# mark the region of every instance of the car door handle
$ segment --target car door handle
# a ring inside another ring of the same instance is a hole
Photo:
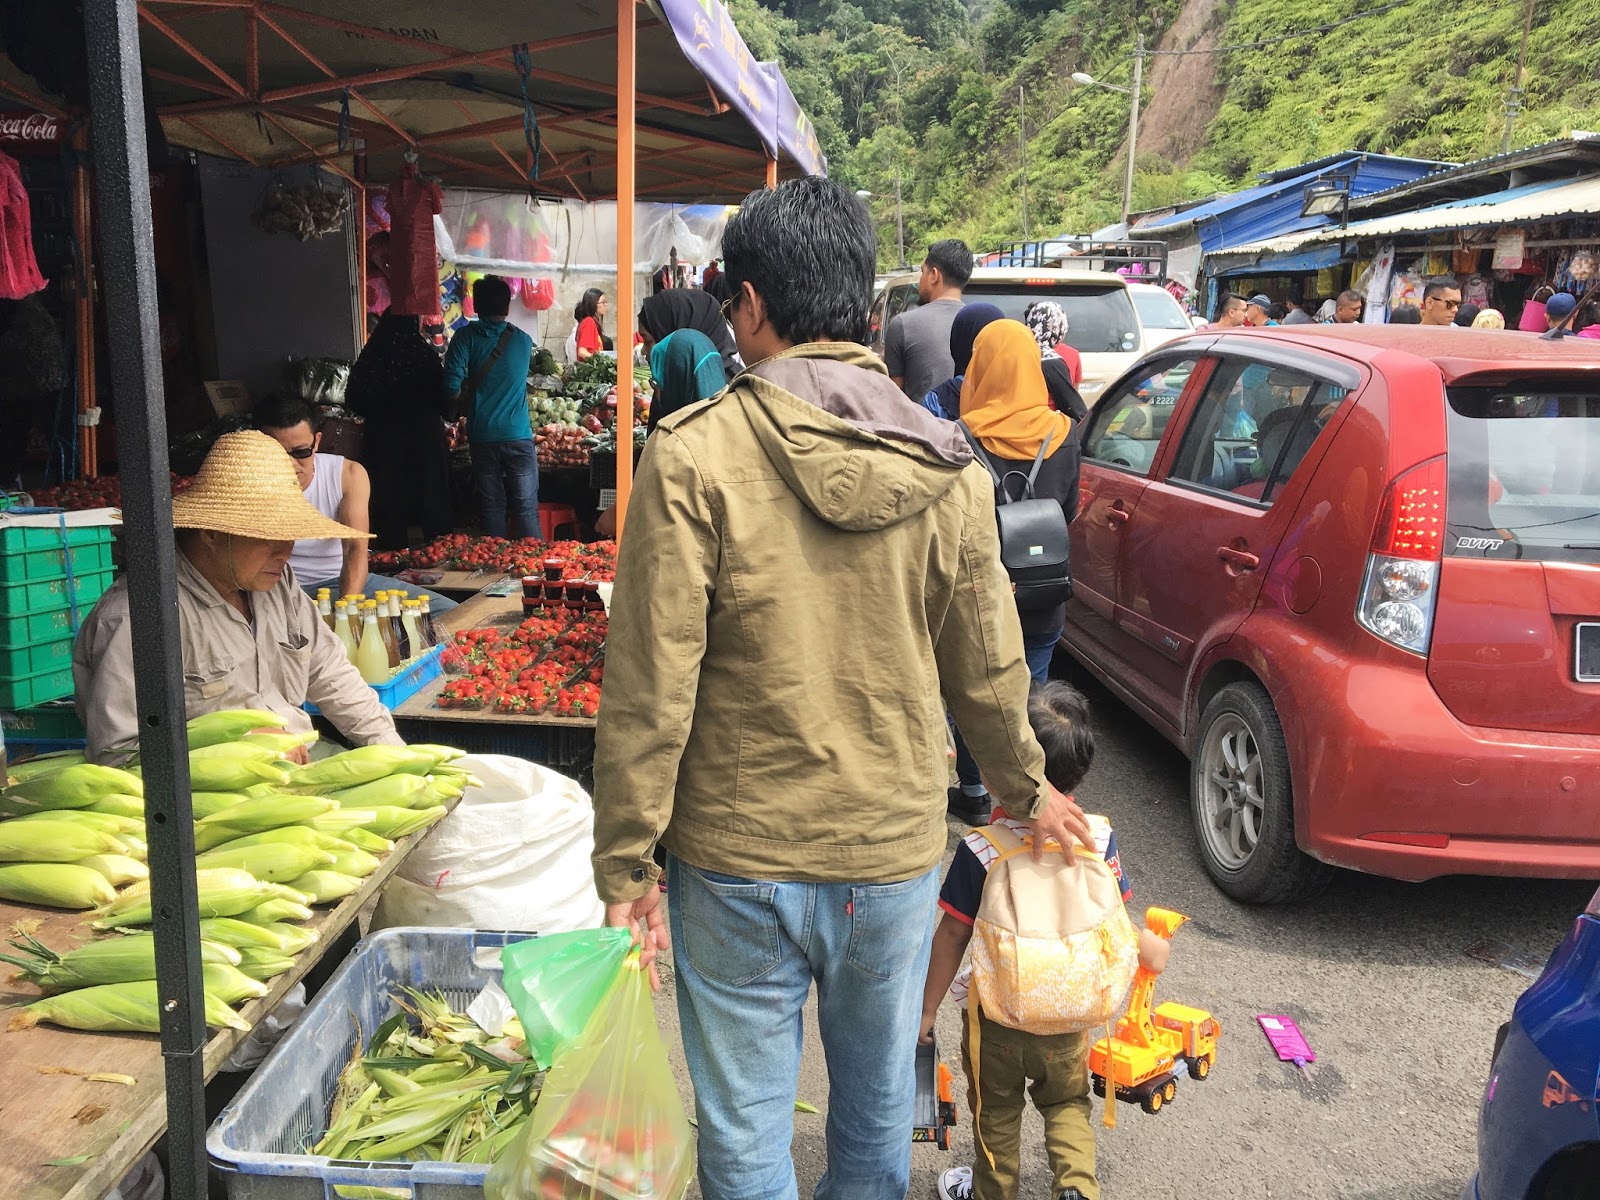
[[[1258,555],[1229,546],[1218,547],[1218,557],[1226,564],[1241,571],[1252,571],[1258,569],[1260,565],[1260,559]]]
[[[1121,506],[1121,501],[1117,501],[1107,508],[1105,514],[1107,523],[1114,527],[1119,526],[1125,522],[1131,517],[1131,513]]]

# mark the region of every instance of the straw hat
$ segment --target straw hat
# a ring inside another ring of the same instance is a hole
[[[276,440],[256,430],[220,435],[207,455],[190,489],[173,499],[173,524],[178,529],[201,529],[266,540],[345,539],[373,537],[322,515],[304,496],[288,455]]]

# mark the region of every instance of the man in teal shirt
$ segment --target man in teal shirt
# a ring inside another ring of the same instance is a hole
[[[469,379],[478,378],[473,395],[465,400],[473,469],[486,534],[498,537],[508,536],[508,515],[521,537],[539,537],[537,456],[527,403],[527,379],[533,347],[531,336],[507,322],[511,296],[510,284],[498,276],[486,276],[473,283],[472,295],[478,319],[455,332],[443,362],[448,393],[458,395]]]

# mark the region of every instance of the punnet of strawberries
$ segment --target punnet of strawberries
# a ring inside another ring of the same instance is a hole
[[[31,491],[30,495],[36,506],[78,511],[110,507],[120,507],[122,502],[120,478],[114,474],[91,479],[84,479]],[[193,477],[169,472],[173,496],[180,495],[192,485]]]
[[[521,575],[543,575],[543,561],[548,557],[560,557],[565,563],[563,578],[603,582],[615,579],[616,542],[610,541],[587,543],[572,541],[545,542],[538,539],[511,539],[454,533],[415,549],[374,553],[370,559],[372,571],[387,573],[411,569],[479,571]]]
[[[517,627],[507,630],[491,627],[457,632],[453,644],[462,673],[446,683],[436,701],[445,709],[492,710],[500,713],[592,718],[598,713],[603,675],[603,648],[607,626],[605,612],[553,607],[533,610]]]

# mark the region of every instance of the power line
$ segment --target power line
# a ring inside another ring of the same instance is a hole
[[[1318,26],[1251,42],[1216,47],[1181,50],[1148,50],[1143,53],[1149,56],[1181,56],[1217,54],[1260,48],[1292,40],[1326,33],[1359,20],[1388,12],[1411,2],[1411,0],[1391,0],[1391,2]]]

